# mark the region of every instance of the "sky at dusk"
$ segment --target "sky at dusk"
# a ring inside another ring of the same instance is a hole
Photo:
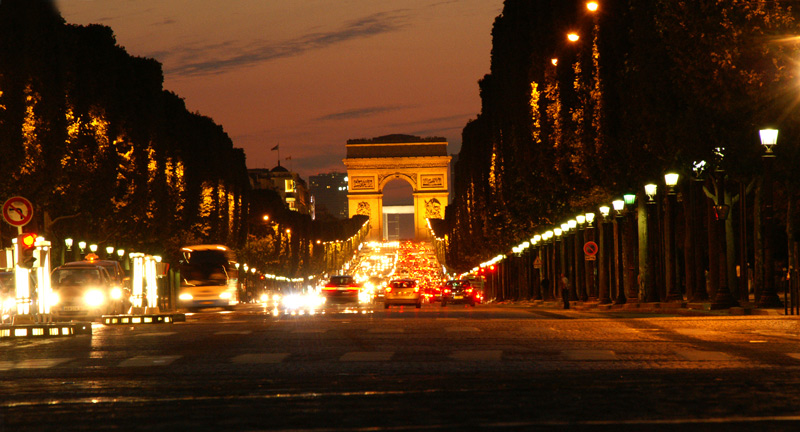
[[[459,152],[462,128],[481,111],[477,81],[489,72],[492,23],[501,12],[503,0],[59,0],[57,3],[66,21],[73,24],[101,23],[112,28],[119,43],[131,55],[156,58],[163,66],[165,77],[164,88],[184,97],[188,109],[213,118],[231,137],[235,146],[245,149],[248,168],[271,168],[277,164],[278,154],[270,149],[279,144],[282,164],[306,177],[322,172],[343,171],[346,140],[400,133],[423,136],[443,136],[450,142],[449,153]]]

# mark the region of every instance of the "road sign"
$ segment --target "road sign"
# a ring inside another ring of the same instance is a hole
[[[33,214],[33,206],[28,199],[17,196],[8,199],[4,202],[2,210],[3,214],[3,219],[12,226],[21,227],[27,224],[32,220]]]
[[[586,242],[583,248],[584,253],[589,257],[593,257],[597,254],[598,250],[598,244],[593,241],[588,241],[590,242]]]
[[[534,268],[539,269],[543,268],[542,267],[542,262],[541,258],[537,256],[533,264]]]

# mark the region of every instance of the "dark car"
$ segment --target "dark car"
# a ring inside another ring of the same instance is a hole
[[[423,289],[423,296],[429,303],[438,302],[442,301],[442,290],[441,286],[435,285],[430,285]]]
[[[445,283],[442,296],[442,307],[445,307],[449,303],[464,303],[474,307],[476,303],[480,303],[480,291],[473,286],[468,280],[450,280]]]
[[[361,289],[361,285],[356,282],[354,277],[350,275],[339,275],[335,276],[332,276],[327,284],[322,288],[322,294],[327,302],[358,302]]]

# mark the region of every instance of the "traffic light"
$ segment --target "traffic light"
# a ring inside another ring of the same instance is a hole
[[[18,236],[17,241],[19,252],[18,262],[17,263],[20,267],[29,269],[33,267],[36,259],[33,255],[35,248],[35,244],[37,236],[33,233],[25,233]]]

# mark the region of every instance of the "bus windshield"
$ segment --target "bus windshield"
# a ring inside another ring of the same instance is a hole
[[[192,247],[194,248],[183,248],[183,259],[180,267],[182,276],[186,284],[196,286],[227,285],[231,272],[233,256],[230,250],[225,249]]]

